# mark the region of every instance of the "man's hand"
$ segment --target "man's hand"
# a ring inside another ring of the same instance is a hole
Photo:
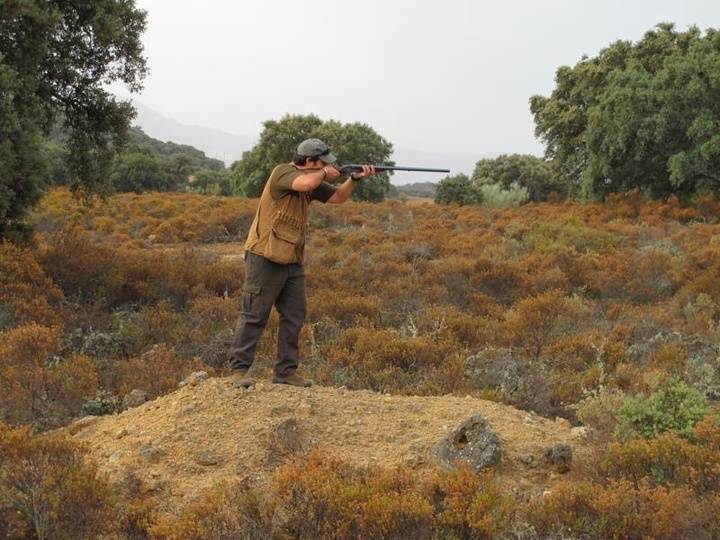
[[[328,180],[333,180],[339,177],[341,173],[338,169],[331,165],[327,165],[321,170],[325,171],[326,176],[325,179]]]
[[[351,173],[350,177],[355,180],[359,180],[367,177],[373,175],[377,174],[373,165],[363,165],[363,172],[355,172]]]

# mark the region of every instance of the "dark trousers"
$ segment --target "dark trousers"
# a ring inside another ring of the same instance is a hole
[[[234,370],[249,369],[254,360],[256,347],[265,327],[271,310],[274,304],[280,316],[278,333],[277,358],[274,370],[276,375],[283,377],[289,376],[297,369],[299,361],[299,334],[305,319],[306,309],[306,299],[305,278],[303,266],[299,264],[277,264],[251,252],[246,252],[245,261],[245,280],[242,293],[240,314],[230,352],[230,367]]]

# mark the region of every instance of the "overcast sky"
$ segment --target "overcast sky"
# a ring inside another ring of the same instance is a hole
[[[596,55],[601,48],[618,39],[636,40],[660,21],[672,21],[682,30],[693,24],[703,29],[720,26],[720,0],[496,0],[491,2],[480,0],[361,0],[138,0],[138,5],[148,11],[148,29],[143,38],[150,71],[139,100],[159,112],[184,123],[212,127],[238,134],[257,136],[265,119],[277,119],[286,113],[315,113],[323,119],[365,122],[398,147],[482,155],[513,152],[542,154],[542,145],[535,138],[527,99],[534,94],[550,94],[556,67],[576,63],[583,54]]]

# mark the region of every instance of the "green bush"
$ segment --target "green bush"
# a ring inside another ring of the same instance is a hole
[[[483,184],[478,186],[477,190],[481,195],[482,204],[487,207],[498,208],[521,206],[530,200],[528,188],[523,187],[516,183],[512,183],[506,190],[499,184]]]
[[[706,400],[698,391],[679,380],[671,380],[661,386],[650,395],[638,395],[625,401],[618,413],[618,423],[615,429],[615,434],[618,439],[625,440],[639,436],[650,437],[669,430],[674,430],[684,437],[688,438],[692,437],[692,429],[699,420],[708,413],[708,405]]]

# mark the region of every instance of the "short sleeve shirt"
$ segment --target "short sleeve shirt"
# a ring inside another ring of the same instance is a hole
[[[292,183],[294,179],[306,173],[290,164],[282,164],[277,167],[269,179],[271,192],[273,199],[277,200],[290,193],[295,192],[292,188]],[[308,193],[310,201],[316,200],[320,202],[325,203],[332,197],[337,188],[333,185],[327,182],[322,182],[319,186],[312,191]]]

